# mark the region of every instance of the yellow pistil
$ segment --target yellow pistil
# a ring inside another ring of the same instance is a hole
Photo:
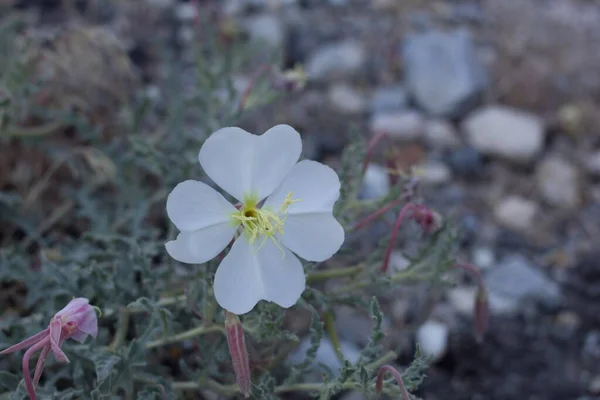
[[[283,202],[278,213],[268,208],[258,208],[256,198],[249,196],[245,197],[243,206],[237,211],[232,214],[232,218],[238,223],[240,223],[246,236],[251,244],[255,244],[256,240],[261,239],[261,243],[258,247],[256,251],[260,250],[265,243],[267,239],[272,240],[276,247],[285,255],[285,253],[280,244],[277,235],[283,234],[284,223],[287,218],[288,207],[292,204],[301,200],[292,198],[292,192],[289,192]]]

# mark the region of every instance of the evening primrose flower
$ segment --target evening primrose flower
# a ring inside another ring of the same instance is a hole
[[[96,337],[98,332],[97,317],[94,308],[89,305],[89,300],[85,298],[74,298],[61,310],[55,314],[50,323],[48,328],[29,338],[0,352],[0,355],[12,353],[22,349],[28,348],[23,357],[23,373],[27,392],[32,400],[36,400],[35,389],[41,376],[45,361],[51,351],[54,355],[56,360],[60,362],[70,362],[61,348],[64,341],[70,338],[83,344],[88,335]],[[29,361],[32,355],[39,350],[42,350],[36,365],[33,382],[29,373]]]
[[[302,265],[296,255],[308,261],[324,261],[338,251],[344,240],[344,230],[332,214],[333,207],[339,196],[340,184],[338,176],[331,168],[315,161],[305,160],[298,162],[302,146],[299,132],[287,125],[277,125],[261,135],[255,135],[236,127],[223,128],[213,133],[204,143],[199,154],[199,162],[208,176],[223,190],[240,202],[233,206],[218,192],[205,183],[189,179],[177,185],[167,199],[167,213],[174,225],[181,231],[175,240],[166,243],[167,252],[178,261],[192,264],[203,263],[217,256],[237,236],[229,252],[221,262],[215,274],[214,291],[217,302],[228,311],[237,315],[249,312],[261,300],[271,301],[285,308],[295,305],[305,288],[305,277]]]

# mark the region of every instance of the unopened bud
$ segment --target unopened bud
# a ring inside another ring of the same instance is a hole
[[[302,90],[306,85],[307,81],[307,77],[305,71],[301,65],[296,65],[293,69],[283,70],[285,71],[274,70],[272,77],[272,84],[276,89],[281,90],[288,92],[292,92]]]
[[[226,320],[225,322],[227,341],[237,383],[243,395],[247,398],[250,396],[251,388],[251,378],[249,360],[242,324],[238,316],[226,311]]]

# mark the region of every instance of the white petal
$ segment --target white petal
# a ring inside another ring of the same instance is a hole
[[[166,203],[167,213],[170,219],[180,231],[189,232],[194,231],[230,221],[230,215],[237,210],[218,192],[205,183],[192,180],[188,180],[178,184],[171,192],[168,197]]]
[[[301,152],[302,144],[299,133],[289,125],[277,125],[260,135],[254,135],[242,129],[235,127],[223,128],[213,133],[204,143],[199,154],[199,161],[208,176],[219,186],[238,200],[243,201],[245,195],[252,194],[260,201],[273,192],[298,160]]]
[[[166,243],[166,249],[170,256],[179,261],[184,263],[195,264],[203,263],[217,256],[231,241],[237,228],[237,226],[228,222],[217,225],[215,225],[193,232],[182,232],[177,236],[176,240],[170,241]]]
[[[339,250],[344,241],[345,236],[344,229],[331,213],[307,213],[305,214],[290,215],[285,222],[283,235],[281,235],[281,242],[289,249],[307,261],[323,261],[329,258]]]
[[[278,188],[267,199],[264,206],[272,209],[275,211],[280,209],[288,193],[292,192],[292,198],[301,200],[292,204],[287,208],[290,215],[306,213],[314,213],[331,212],[335,203],[339,197],[340,189],[340,181],[335,171],[326,165],[310,160],[303,160],[295,165]]]
[[[230,251],[218,267],[214,281],[214,294],[219,305],[232,313],[240,315],[251,311],[259,300],[272,301],[285,308],[293,306],[300,297],[305,288],[305,277],[302,265],[296,256],[284,248],[284,256],[270,239],[256,252],[256,244],[251,246],[248,240],[241,236],[233,245]]]

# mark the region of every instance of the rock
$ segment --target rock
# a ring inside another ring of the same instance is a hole
[[[354,344],[360,347],[366,346],[371,336],[371,331],[373,324],[372,319],[367,315],[359,313],[349,307],[338,307],[335,312],[335,327],[341,340]],[[388,319],[384,317],[382,324],[382,329],[387,329],[390,327],[390,323]]]
[[[545,134],[542,122],[539,118],[532,114],[504,106],[489,106],[474,112],[465,119],[462,126],[468,142],[476,149],[485,154],[501,157],[510,161],[523,164],[532,162],[541,151],[544,144]]]
[[[407,268],[411,264],[410,260],[406,258],[402,252],[395,250],[390,255],[388,274],[392,274],[401,271]]]
[[[312,368],[320,373],[327,373],[327,369],[323,368],[320,364],[322,364],[332,371],[337,377],[342,366],[342,364],[338,358],[333,345],[329,339],[325,338],[321,340],[315,359],[312,364]],[[306,356],[306,352],[310,347],[310,338],[304,338],[297,348],[287,357],[286,364],[291,365],[299,364],[305,360]],[[340,341],[340,348],[345,359],[352,363],[357,362],[361,355],[360,349],[354,345],[344,341]]]
[[[450,181],[452,177],[452,173],[449,167],[442,162],[436,161],[430,161],[420,165],[418,167],[420,181],[425,185],[440,185],[446,183]]]
[[[432,148],[439,149],[457,148],[460,144],[460,140],[454,127],[448,121],[435,119],[436,120],[428,120],[425,124],[424,128],[425,140]]]
[[[585,161],[585,165],[587,172],[596,177],[600,177],[600,151],[598,151],[592,154],[591,154],[587,157]]]
[[[349,85],[342,83],[331,85],[328,94],[329,103],[334,110],[343,114],[359,114],[366,110],[366,102],[362,94],[357,91]]]
[[[243,25],[251,40],[265,44],[276,49],[282,46],[285,36],[283,26],[280,19],[272,14],[265,13],[248,17],[244,22]]]
[[[483,270],[492,267],[495,263],[496,258],[493,249],[486,247],[475,247],[472,252],[472,259],[475,266]]]
[[[375,89],[370,98],[369,108],[372,113],[389,112],[395,112],[406,108],[408,101],[408,93],[403,85],[396,84],[396,85],[383,86]]]
[[[481,154],[473,148],[469,146],[463,146],[453,149],[447,157],[448,164],[456,175],[467,178],[476,178],[480,176],[484,166]]]
[[[378,113],[371,118],[370,125],[370,129],[373,134],[385,132],[393,139],[404,141],[413,141],[422,137],[424,130],[424,119],[420,112],[408,110],[406,111]]]
[[[521,303],[526,300],[534,300],[549,306],[556,306],[560,298],[560,289],[557,283],[553,281],[540,272],[535,265],[521,255],[514,255],[506,258],[499,264],[495,268],[491,268],[486,274],[484,278],[488,289],[491,293]]]
[[[448,299],[453,308],[461,315],[470,318],[474,318],[474,310],[477,291],[476,287],[460,286],[452,289],[447,293]],[[512,315],[518,312],[520,305],[516,300],[493,293],[488,293],[488,303],[491,314],[499,316],[506,315]]]
[[[482,64],[477,58],[470,35],[466,30],[461,29],[451,32],[433,31],[415,34],[407,37],[403,46],[402,52],[406,70],[407,88],[417,103],[428,113],[435,116],[454,117],[461,116],[475,101],[487,84],[487,78]]]
[[[581,197],[580,178],[579,173],[576,167],[567,161],[557,156],[549,156],[542,160],[539,165],[536,172],[537,186],[543,199],[550,204],[557,207],[570,209],[580,205]]]
[[[196,17],[196,7],[193,2],[189,2],[185,3],[181,2],[175,7],[175,16],[181,21],[193,21]]]
[[[366,200],[378,198],[384,196],[389,192],[390,188],[388,173],[387,168],[371,163],[367,167],[364,178],[359,197]]]
[[[367,397],[360,392],[356,391],[351,391],[341,397],[340,396],[340,400],[368,400]]]
[[[449,331],[448,327],[440,322],[433,320],[429,320],[419,327],[416,334],[416,339],[424,356],[431,357],[433,362],[440,360],[445,354],[447,350]]]
[[[494,208],[494,216],[500,225],[509,229],[521,232],[525,232],[531,229],[539,209],[538,205],[534,201],[523,198],[519,196],[507,196],[498,203]]]
[[[336,78],[346,78],[356,74],[362,69],[366,61],[366,54],[359,42],[350,40],[326,45],[317,50],[309,59],[306,64],[306,72],[309,79],[314,80],[324,80]]]

